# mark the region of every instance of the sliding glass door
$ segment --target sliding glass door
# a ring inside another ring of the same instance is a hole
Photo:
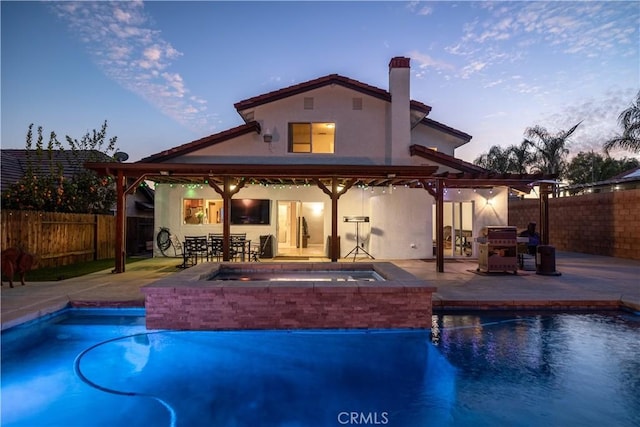
[[[474,201],[468,201],[466,202],[444,202],[443,206],[444,246],[444,255],[447,257],[469,257],[473,255],[473,245],[472,237],[474,210]],[[433,207],[433,238],[435,243],[436,230],[435,219],[435,204]]]

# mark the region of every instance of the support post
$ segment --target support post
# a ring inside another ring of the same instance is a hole
[[[444,272],[444,223],[443,218],[444,214],[443,203],[443,189],[444,185],[443,180],[437,178],[436,183],[436,244],[437,248],[436,255],[436,262],[437,272]]]
[[[332,226],[331,251],[331,262],[337,262],[339,255],[338,225],[338,197],[339,199],[337,178],[333,176],[332,180],[332,184],[331,199],[332,204],[331,215]]]
[[[115,266],[114,273],[123,273],[125,269],[125,201],[126,195],[124,190],[125,179],[123,171],[119,170],[117,174],[116,181],[117,198],[116,203],[116,226],[115,259]]]
[[[235,179],[230,176],[223,176],[223,184],[222,188],[210,179],[208,183],[211,188],[222,197],[223,201],[223,261],[230,261],[230,228],[231,212],[230,214],[232,196],[239,192],[241,188],[243,188],[246,182],[244,178],[239,180],[233,189],[231,188]]]
[[[222,245],[223,253],[223,261],[230,261],[230,238],[231,202],[232,195],[231,194],[231,177],[224,177],[224,190],[222,195],[223,197],[223,247]]]
[[[326,194],[331,198],[332,204],[332,208],[331,219],[332,223],[331,228],[331,238],[330,257],[332,262],[337,262],[339,255],[338,224],[338,199],[350,189],[357,181],[357,180],[353,178],[347,181],[342,189],[338,189],[338,177],[332,177],[331,188],[329,190],[319,178],[313,178],[317,186]]]

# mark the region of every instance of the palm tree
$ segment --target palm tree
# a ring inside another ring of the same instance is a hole
[[[495,145],[490,148],[489,152],[481,155],[474,160],[474,164],[475,164],[489,170],[497,172],[507,172],[509,165],[509,151],[499,146]]]
[[[626,109],[619,115],[618,120],[619,125],[623,128],[622,134],[615,137],[606,142],[603,147],[606,153],[613,149],[618,148],[638,153],[640,153],[640,90],[636,96],[635,103],[632,103],[630,107]]]
[[[535,156],[530,150],[532,147],[532,143],[526,139],[519,145],[512,145],[504,149],[499,146],[492,146],[488,152],[479,156],[474,160],[474,164],[485,168],[495,172],[504,173],[512,173],[525,174],[535,158]]]
[[[538,171],[547,174],[562,174],[565,167],[565,158],[569,151],[566,147],[569,138],[575,131],[581,122],[580,122],[567,131],[561,131],[555,134],[551,134],[546,128],[539,126],[530,127],[525,130],[525,136],[534,140],[528,140],[530,144],[536,148],[536,160],[534,166]]]
[[[509,153],[509,163],[508,172],[511,172],[521,174],[526,174],[529,166],[533,163],[535,156],[530,150],[532,147],[532,143],[525,138],[519,145],[512,145],[507,149]]]

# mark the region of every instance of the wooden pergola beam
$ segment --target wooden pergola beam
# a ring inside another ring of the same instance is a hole
[[[228,176],[253,178],[257,179],[264,178],[278,179],[289,178],[303,179],[310,178],[331,178],[388,179],[392,178],[403,179],[418,179],[432,176],[437,170],[438,166],[397,166],[375,165],[304,165],[236,164],[148,163],[102,163],[88,162],[84,166],[102,175],[113,175],[120,172],[127,177],[137,177],[145,175],[161,180],[182,177],[199,177],[206,180],[208,176]]]

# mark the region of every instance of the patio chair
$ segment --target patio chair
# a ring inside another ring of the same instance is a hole
[[[254,250],[250,250],[249,257],[250,255],[250,260],[256,262],[260,262],[260,257],[266,256],[265,255],[265,254],[268,248],[268,246],[271,242],[269,238],[265,239],[260,239],[263,240],[262,244],[257,246],[258,247]]]
[[[182,254],[183,256],[183,263],[177,267],[181,268],[187,268],[192,266],[197,263],[197,258],[196,251],[195,242],[189,239],[186,239],[182,246],[183,250]]]
[[[245,253],[247,252],[246,249],[247,240],[246,239],[246,233],[241,233],[237,234],[232,234],[230,237],[230,248],[231,254],[230,252],[231,259],[235,259],[240,258],[244,261]]]
[[[211,233],[209,236],[209,254],[212,259],[215,257],[218,262],[220,261],[223,255],[223,239],[221,235]]]
[[[177,257],[183,255],[183,249],[182,245],[179,240],[175,235],[171,234],[170,233],[170,238],[171,244],[173,248],[174,254]]]
[[[223,235],[219,233],[209,233],[209,256],[213,259],[214,256],[218,262],[223,256]],[[230,259],[233,260],[242,255],[243,247],[246,242],[246,234],[232,234],[230,237]]]
[[[209,261],[209,251],[206,236],[186,236],[183,248],[183,267],[185,268],[197,264],[198,258]]]

